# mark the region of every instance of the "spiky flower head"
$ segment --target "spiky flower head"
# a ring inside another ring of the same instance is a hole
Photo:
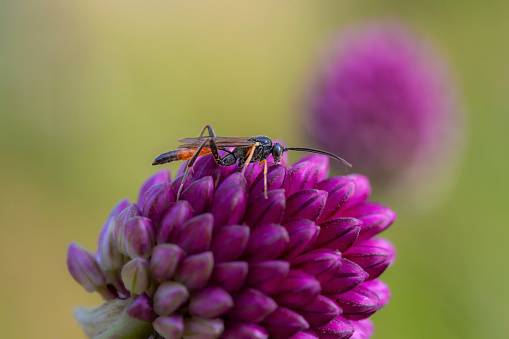
[[[394,189],[394,183],[409,179],[404,176],[423,176],[423,172],[431,172],[438,169],[443,170],[444,164],[450,161],[457,148],[459,128],[459,116],[455,90],[444,62],[424,40],[411,32],[409,28],[399,23],[387,22],[355,27],[342,31],[329,48],[329,53],[318,68],[313,83],[309,88],[306,110],[307,123],[305,127],[309,136],[319,147],[342,156],[350,161],[358,172],[368,175],[376,184]]]
[[[211,156],[200,157],[187,179],[180,201],[175,201],[182,174],[172,181],[168,170],[164,170],[149,178],[141,188],[138,200],[133,204],[124,199],[114,208],[100,233],[96,255],[73,243],[69,247],[67,266],[72,275],[86,290],[99,292],[107,301],[97,309],[77,308],[75,315],[89,337],[107,338],[116,335],[131,338],[251,338],[369,338],[374,331],[369,316],[387,304],[390,294],[388,287],[377,278],[394,261],[395,249],[386,239],[374,237],[393,222],[395,214],[385,206],[369,201],[370,186],[366,177],[354,174],[328,178],[328,157],[312,155],[303,158],[292,166],[281,164],[269,166],[268,175],[268,194],[265,198],[262,166],[256,163],[249,165],[243,176],[237,167],[219,167]]]

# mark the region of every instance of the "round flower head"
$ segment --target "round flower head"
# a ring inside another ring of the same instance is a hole
[[[371,188],[366,177],[354,174],[328,178],[328,158],[321,155],[308,155],[290,167],[285,162],[269,167],[267,197],[264,192],[263,167],[256,163],[250,164],[243,176],[236,166],[222,167],[216,164],[211,155],[198,158],[184,185],[180,200],[175,200],[183,175],[171,180],[167,169],[150,177],[140,190],[138,201],[132,204],[123,199],[113,210],[99,236],[96,256],[73,243],[69,248],[68,267],[73,277],[89,291],[99,291],[107,301],[97,309],[78,308],[75,313],[88,336],[122,335],[126,338],[330,338],[370,338],[374,328],[368,317],[387,304],[390,297],[389,288],[378,278],[395,259],[395,250],[387,240],[375,236],[389,226],[395,218],[394,212],[382,205],[368,201]]]
[[[445,160],[451,158],[457,134],[458,121],[456,100],[445,68],[427,45],[409,32],[405,26],[396,24],[380,24],[345,31],[336,40],[326,61],[321,65],[308,95],[306,128],[309,135],[319,147],[342,156],[352,163],[356,171],[368,175],[376,183],[394,189],[393,182],[402,182],[402,177],[418,170],[422,179],[422,172],[439,169],[443,170]]]

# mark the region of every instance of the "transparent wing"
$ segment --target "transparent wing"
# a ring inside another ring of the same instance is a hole
[[[249,138],[243,137],[213,137],[217,147],[230,147],[247,146],[251,146],[255,144],[255,141],[250,141]],[[177,140],[182,144],[177,148],[181,149],[188,148],[197,148],[202,144],[205,139],[209,139],[209,136],[201,136],[203,137],[187,138]],[[208,147],[208,142],[204,145]]]

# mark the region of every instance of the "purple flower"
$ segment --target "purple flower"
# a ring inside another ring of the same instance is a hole
[[[388,303],[390,296],[389,287],[377,278],[394,261],[395,250],[387,240],[373,237],[394,222],[395,214],[387,207],[368,201],[370,186],[366,177],[359,175],[327,178],[329,158],[310,154],[290,167],[281,164],[270,166],[267,199],[263,191],[263,173],[258,170],[259,164],[250,164],[244,178],[236,167],[220,167],[207,156],[199,158],[179,202],[175,199],[181,176],[171,181],[166,170],[151,177],[141,188],[138,203],[129,205],[123,202],[124,212],[116,207],[100,233],[99,252],[96,256],[73,243],[69,246],[68,266],[73,277],[89,291],[101,291],[105,299],[125,299],[124,315],[115,319],[116,324],[133,321],[129,328],[149,322],[160,336],[167,338],[193,337],[213,338],[368,338],[373,332],[373,326],[368,318]]]
[[[400,178],[404,174],[410,175],[411,169],[426,167],[430,170],[439,166],[443,169],[444,162],[450,158],[458,132],[458,110],[453,86],[447,75],[447,69],[427,45],[402,24],[377,24],[344,31],[333,44],[329,57],[320,67],[310,88],[306,110],[307,118],[306,128],[309,136],[320,147],[343,157],[353,164],[356,171],[367,175],[382,185],[392,179]]]

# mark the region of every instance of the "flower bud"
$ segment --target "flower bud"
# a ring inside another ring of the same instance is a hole
[[[135,258],[128,262],[122,269],[121,274],[122,280],[126,288],[132,293],[136,294],[140,294],[148,290],[150,283],[149,267],[148,260],[143,258]]]
[[[320,231],[320,227],[311,221],[306,219],[296,219],[291,219],[282,224],[286,229],[289,235],[289,242],[286,247],[284,257],[289,258],[294,257],[300,254],[309,247],[310,244],[314,242]]]
[[[330,295],[329,297],[338,303],[338,304],[343,310],[343,315],[349,319],[356,320],[365,319],[378,310],[379,298],[375,293],[365,288],[361,285],[345,293],[337,295]]]
[[[137,297],[134,301],[127,309],[127,314],[132,317],[140,320],[149,322],[153,321],[156,317],[155,313],[150,302],[150,299],[145,292]]]
[[[289,271],[290,266],[288,262],[277,260],[272,260],[268,261],[263,261],[249,264],[249,270],[246,285],[255,288],[264,293],[269,294],[277,292],[281,283],[286,277]]]
[[[206,213],[197,216],[185,222],[176,238],[177,238],[175,243],[188,254],[200,253],[210,249],[212,238],[212,230],[214,221],[214,217],[210,213]]]
[[[245,223],[251,226],[251,228],[255,228],[260,225],[271,223],[281,223],[286,204],[285,193],[284,189],[279,189],[267,192],[267,199],[263,192],[259,194],[250,200],[250,203],[244,218]]]
[[[364,271],[360,266],[353,262],[343,258],[341,261],[341,266],[339,271],[335,277],[324,283],[322,283],[322,292],[328,294],[337,294],[344,293],[352,289],[360,284],[369,277],[369,274]]]
[[[321,224],[320,232],[316,240],[311,247],[316,248],[327,248],[336,249],[342,252],[350,247],[358,237],[362,223],[360,220],[352,218],[337,218],[335,219],[331,219]]]
[[[289,196],[301,190],[314,189],[319,181],[319,177],[321,178],[325,177],[328,170],[328,159],[326,156],[316,155],[308,155],[301,159],[292,166],[289,171],[290,182],[289,189],[286,195]]]
[[[214,195],[214,198],[209,210],[214,216],[214,231],[218,231],[220,227],[236,224],[238,224],[242,219],[246,210],[247,200],[247,196],[245,186],[241,185],[232,185],[228,186],[224,186],[217,189]]]
[[[333,319],[332,321],[325,325],[314,329],[315,333],[317,333],[320,338],[346,339],[351,338],[354,332],[354,328],[347,319],[340,315]]]
[[[268,224],[259,227],[254,230],[249,238],[248,244],[243,257],[247,258],[248,261],[260,261],[272,259],[280,256],[289,242],[289,238],[288,233],[284,227],[276,224]]]
[[[110,217],[106,222],[101,230],[99,234],[98,243],[98,250],[97,252],[101,267],[105,270],[114,270],[122,267],[127,260],[125,256],[118,250],[117,246],[117,242],[115,236],[115,227],[116,223],[114,217]]]
[[[143,216],[151,219],[154,224],[159,224],[165,210],[174,202],[176,197],[171,188],[168,182],[157,184],[150,187],[145,196],[145,199],[143,204],[142,213]]]
[[[184,253],[181,248],[176,245],[172,244],[160,244],[154,247],[150,261],[150,271],[153,278],[156,282],[160,283],[164,281],[168,281],[172,279],[178,265],[184,258]]]
[[[278,307],[273,313],[262,322],[271,337],[290,337],[296,333],[304,330],[309,328],[308,322],[299,314],[287,308],[283,307]]]
[[[186,257],[179,267],[174,279],[176,281],[186,285],[189,290],[195,290],[201,288],[206,285],[212,273],[214,262],[213,254],[210,251],[197,254]]]
[[[243,322],[258,323],[262,321],[278,307],[277,303],[269,296],[255,289],[246,289],[238,293],[234,298],[234,305],[232,309],[229,313],[229,318],[234,321]]]
[[[285,189],[285,192],[288,188],[290,183],[288,176],[288,171],[286,167],[278,164],[278,165],[269,166],[267,174],[267,191],[270,191],[278,189]],[[259,194],[264,192],[265,186],[264,182],[265,182],[264,176],[262,173],[254,182],[250,190],[250,196],[255,197]]]
[[[324,191],[313,189],[303,190],[295,193],[287,198],[287,204],[284,215],[284,219],[295,218],[304,218],[312,221],[316,221],[320,215],[327,199],[328,193]]]
[[[211,251],[214,253],[214,259],[216,263],[227,261],[232,261],[238,259],[245,249],[246,249],[250,233],[250,229],[249,226],[243,225],[231,225],[222,228],[219,230],[212,241]]]
[[[307,304],[294,309],[296,311],[306,319],[310,326],[315,327],[323,326],[342,313],[342,309],[333,300],[322,295],[318,295],[313,301]]]
[[[176,239],[183,225],[188,219],[192,217],[192,208],[188,202],[180,200],[167,209],[163,215],[157,235],[157,244],[174,242]]]
[[[133,217],[126,223],[124,231],[125,243],[126,246],[125,251],[131,258],[140,257],[148,258],[152,254],[152,250],[155,244],[156,231],[150,219],[143,217]]]
[[[298,256],[289,260],[292,268],[293,269],[297,269],[314,277],[322,284],[327,282],[337,275],[341,266],[341,254],[336,250],[324,248],[326,249],[316,249]]]
[[[343,257],[356,263],[364,269],[369,275],[369,280],[377,278],[393,261],[395,257],[395,250],[391,243],[383,239],[371,239],[348,249],[343,255]]]
[[[170,316],[161,316],[156,319],[153,323],[154,329],[162,336],[167,339],[177,338],[181,338],[183,334],[184,328],[184,321],[182,315],[175,314]]]
[[[70,273],[77,282],[84,287],[87,292],[94,292],[97,288],[106,284],[106,278],[93,254],[82,246],[72,241],[68,248],[67,257],[67,266]]]
[[[211,277],[210,284],[214,286],[220,286],[226,291],[230,293],[238,291],[244,284],[246,280],[248,272],[249,267],[247,262],[241,261],[232,261],[230,262],[223,262],[215,265],[213,272]]]
[[[185,318],[183,338],[208,339],[213,339],[217,338],[221,335],[224,330],[224,324],[223,320],[219,318],[211,319],[190,318],[186,319]]]
[[[113,208],[108,216],[108,218],[115,218],[124,210],[130,206],[130,203],[128,199],[123,199],[117,203],[117,205]]]
[[[280,305],[281,305],[293,308],[305,305],[309,303],[319,295],[321,289],[320,284],[315,278],[303,272],[299,271],[291,270],[280,286],[277,295],[274,296],[274,300]]]
[[[341,212],[344,208],[355,190],[354,182],[347,177],[332,177],[320,182],[317,186],[318,189],[326,191],[328,194],[328,198],[321,215],[317,222],[319,225],[328,219],[341,215]]]
[[[227,293],[224,289],[217,287],[209,287],[194,294],[191,299],[189,305],[189,311],[192,316],[207,319],[217,317],[229,311],[233,306],[233,300],[229,293]]]
[[[266,331],[260,326],[250,323],[243,323],[240,322],[236,323],[228,323],[227,327],[221,336],[221,339],[240,339],[238,338],[247,339],[267,339],[268,335]]]
[[[203,213],[209,206],[211,202],[213,197],[214,187],[214,182],[211,176],[207,176],[190,184],[181,194],[181,200],[187,201],[191,206],[194,213],[196,215]]]
[[[165,282],[160,284],[155,293],[153,299],[153,305],[155,313],[159,315],[164,316],[170,315],[189,299],[189,292],[185,286],[179,283],[173,282]]]
[[[141,186],[138,197],[137,204],[141,206],[144,204],[146,196],[147,191],[154,185],[165,183],[169,183],[171,180],[171,176],[169,170],[166,168],[164,168],[150,177],[150,178],[146,180],[144,184]]]

